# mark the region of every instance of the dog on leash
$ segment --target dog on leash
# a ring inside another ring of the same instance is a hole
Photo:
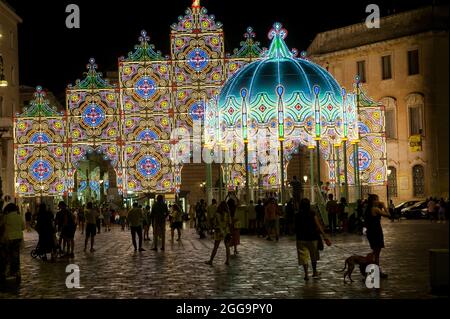
[[[345,260],[344,270],[343,268],[341,272],[344,272],[344,283],[346,283],[346,277],[350,278],[350,282],[354,282],[353,281],[351,277],[353,271],[355,267],[355,265],[359,265],[359,268],[361,273],[364,278],[366,278],[366,267],[370,264],[374,264],[375,262],[375,257],[373,253],[370,253],[365,256],[357,255],[355,255],[351,256]]]

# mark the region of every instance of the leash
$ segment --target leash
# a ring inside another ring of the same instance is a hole
[[[339,249],[352,255],[354,255],[354,253],[353,253],[347,249],[346,249],[334,244],[333,243],[331,247],[335,247]]]

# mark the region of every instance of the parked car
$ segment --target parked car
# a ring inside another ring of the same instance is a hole
[[[401,210],[401,213],[402,217],[406,217],[408,219],[421,219],[428,218],[426,211],[427,205],[427,201],[420,201],[415,204],[411,206],[405,208]]]
[[[395,206],[394,211],[396,216],[401,216],[401,213],[402,209],[413,206],[414,205],[420,201],[418,200],[409,200],[411,201],[406,201],[399,204]]]

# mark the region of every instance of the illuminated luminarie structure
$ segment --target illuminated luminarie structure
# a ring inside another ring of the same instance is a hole
[[[93,59],[88,62],[86,76],[67,88],[65,113],[59,112],[50,106],[42,89],[38,87],[34,99],[24,112],[14,117],[15,169],[16,195],[20,197],[49,196],[69,196],[79,191],[80,184],[88,187],[79,168],[81,162],[87,159],[89,154],[97,153],[110,162],[114,170],[118,194],[143,193],[178,193],[182,182],[181,173],[184,165],[191,161],[192,154],[200,143],[212,152],[219,150],[238,153],[238,157],[222,166],[223,179],[228,188],[246,188],[248,194],[252,188],[284,190],[287,164],[300,145],[306,145],[328,164],[328,180],[333,184],[342,181],[347,185],[382,184],[386,182],[386,154],[383,107],[372,102],[362,93],[358,82],[352,92],[346,93],[327,71],[310,61],[303,55],[298,59],[296,50],[290,52],[284,41],[287,33],[278,22],[268,35],[272,41],[268,50],[261,49],[250,27],[240,48],[229,54],[225,54],[222,25],[201,6],[199,0],[195,2],[171,29],[171,56],[165,56],[149,43],[148,34],[144,30],[134,51],[119,60],[119,83],[117,87],[104,80]],[[183,136],[192,136],[195,121],[203,122],[202,137],[185,144],[180,142]],[[211,164],[206,164],[206,189],[212,189]],[[340,157],[345,164],[336,168]],[[354,167],[356,157],[359,164]]]

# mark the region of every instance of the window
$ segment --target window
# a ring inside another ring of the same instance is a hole
[[[385,128],[386,138],[393,139],[397,138],[397,134],[396,109],[396,99],[391,97],[386,97],[381,100],[382,105],[386,106],[385,107]]]
[[[412,75],[419,74],[419,57],[418,50],[411,50],[413,51],[408,51],[408,75]]]
[[[365,62],[366,61],[358,61],[357,64],[357,75],[359,76],[361,84],[362,83],[366,83],[365,63]]]
[[[415,165],[413,168],[413,191],[414,197],[425,197],[425,187],[424,182],[425,178],[424,173],[424,169],[422,165]]]
[[[382,78],[383,80],[390,79],[392,78],[391,65],[391,56],[389,55],[382,57]]]
[[[424,136],[424,122],[423,117],[424,101],[424,97],[420,94],[414,93],[407,96],[406,100],[406,104],[408,109],[409,125],[409,131],[410,135],[420,135]]]
[[[386,134],[386,138],[393,139],[397,138],[396,137],[396,131],[395,114],[395,110],[393,109],[386,109],[385,113],[386,127],[385,125]]]
[[[388,194],[390,198],[399,196],[398,195],[397,188],[397,179],[396,168],[392,166],[389,166],[388,169],[389,172],[390,170],[390,174],[388,174]]]
[[[421,135],[422,133],[422,116],[421,107],[419,106],[412,106],[414,107],[409,107],[409,119],[410,131],[410,135]]]

